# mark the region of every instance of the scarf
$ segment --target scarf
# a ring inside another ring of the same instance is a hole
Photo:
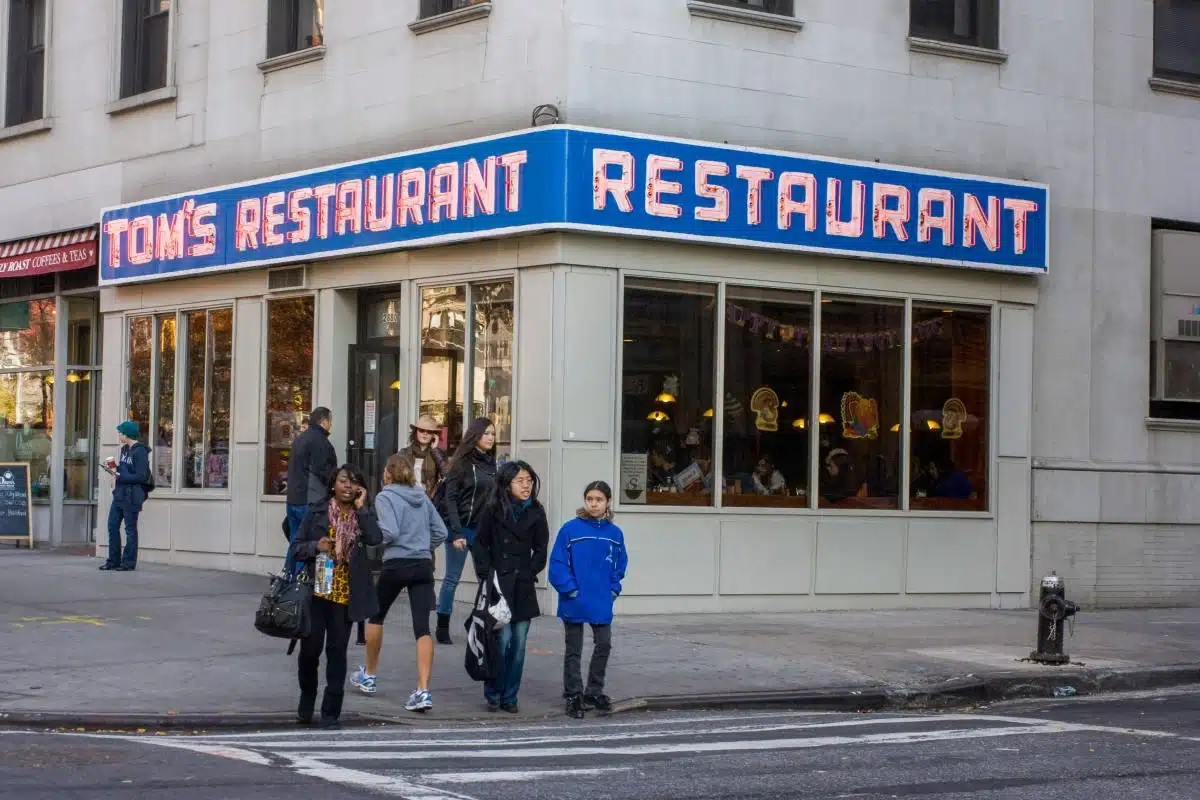
[[[519,521],[523,515],[532,505],[532,498],[530,498],[513,505],[513,513],[514,521]]]
[[[344,515],[341,508],[337,501],[331,498],[328,508],[328,514],[335,541],[335,561],[339,563],[346,563],[350,550],[358,533],[358,524],[357,515],[353,509],[348,513]]]

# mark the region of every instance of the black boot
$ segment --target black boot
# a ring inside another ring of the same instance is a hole
[[[449,631],[450,615],[440,614],[437,615],[436,638],[437,644],[448,645],[453,644]]]
[[[565,705],[566,715],[574,719],[581,719],[585,718],[585,714],[583,706],[583,699],[580,693],[566,696]]]
[[[316,699],[315,692],[311,694],[306,694],[302,693],[300,699],[297,711],[297,723],[303,725],[311,725],[313,721]]]

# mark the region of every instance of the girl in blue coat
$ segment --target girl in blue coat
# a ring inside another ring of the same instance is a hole
[[[558,592],[558,616],[563,620],[565,629],[564,694],[568,717],[583,718],[586,710],[611,711],[611,701],[604,693],[605,674],[611,649],[611,628],[614,601],[619,596],[627,565],[627,556],[622,531],[612,522],[611,489],[603,480],[588,484],[584,494],[584,506],[578,510],[576,518],[564,524],[558,533],[550,560],[549,580]],[[584,623],[590,624],[593,634],[593,652],[585,691],[581,674]]]

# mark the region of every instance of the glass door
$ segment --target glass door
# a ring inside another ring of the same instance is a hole
[[[361,469],[368,481],[368,488],[373,495],[381,489],[383,470],[387,460],[402,446],[399,437],[400,348],[350,345],[350,363],[352,367],[349,390],[350,408],[350,424],[347,455],[350,461]]]

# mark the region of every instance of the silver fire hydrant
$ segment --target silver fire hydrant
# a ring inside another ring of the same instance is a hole
[[[1050,575],[1043,578],[1040,585],[1040,593],[1037,638],[1037,646],[1030,656],[1030,660],[1045,664],[1069,664],[1070,656],[1064,652],[1064,623],[1073,617],[1079,610],[1079,605],[1065,599],[1065,583],[1053,570]]]

